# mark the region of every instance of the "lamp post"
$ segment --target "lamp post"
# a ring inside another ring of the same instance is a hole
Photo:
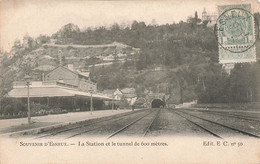
[[[29,91],[30,81],[31,77],[28,75],[27,74],[24,78],[26,83],[25,83],[28,89],[28,103],[27,101],[28,109],[28,124],[31,124],[31,118],[30,103],[30,96]]]
[[[92,98],[93,90],[92,89],[90,90],[89,91],[91,95],[90,104],[90,109],[92,115],[93,107],[93,102]]]

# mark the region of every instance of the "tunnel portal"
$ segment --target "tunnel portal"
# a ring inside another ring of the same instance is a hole
[[[164,107],[165,104],[162,100],[158,99],[154,99],[151,104],[152,109],[153,108],[157,108]]]

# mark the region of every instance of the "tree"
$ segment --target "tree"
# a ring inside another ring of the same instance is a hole
[[[140,53],[136,64],[136,69],[138,70],[142,70],[148,67],[151,63],[150,57],[149,54],[145,53]]]
[[[157,26],[158,25],[155,19],[152,19],[151,24],[151,26]]]
[[[120,29],[120,25],[119,27],[118,23],[114,23],[111,28],[111,31],[118,32]]]
[[[198,15],[196,10],[194,20],[196,25],[200,23],[201,21],[202,20],[198,18]]]
[[[174,60],[176,65],[181,65],[182,63],[182,56],[180,48],[180,44],[175,44],[174,47]]]
[[[20,48],[21,46],[21,41],[18,39],[17,39],[14,41],[13,48]]]
[[[36,38],[37,43],[40,44],[44,44],[50,41],[50,37],[45,35],[40,35],[40,36]]]
[[[133,22],[131,26],[131,29],[134,30],[140,31],[144,30],[146,26],[145,22],[137,22],[136,20],[134,21]]]
[[[54,36],[58,36],[56,37],[62,40],[68,41],[68,39],[73,37],[74,36],[78,33],[80,32],[80,30],[78,26],[71,23],[68,24],[63,26]]]
[[[23,47],[30,50],[34,48],[35,48],[36,44],[36,43],[32,37],[31,38],[27,32],[26,34],[23,38]]]
[[[195,12],[195,18],[194,16],[195,22],[198,22],[198,15],[196,10]]]
[[[260,70],[259,65],[255,64],[246,63],[242,63],[240,64],[236,64],[233,70],[231,71],[229,84],[230,92],[229,90],[230,100],[232,102],[246,102],[259,101],[259,85],[257,81],[258,80],[260,79],[260,75],[259,70]]]
[[[189,16],[191,17],[188,17],[187,21],[191,26],[192,29],[197,27],[197,26],[201,21],[202,20],[198,18],[198,15],[196,10],[195,15],[194,17]]]
[[[199,77],[199,82],[196,88],[196,92],[198,96],[198,103],[223,103],[228,102],[228,91],[225,84],[227,84],[227,79],[228,81],[227,75],[222,69],[221,65],[212,63],[210,65],[206,67],[207,72],[206,72]]]
[[[206,28],[209,21],[208,20],[204,20],[203,23],[203,27]]]

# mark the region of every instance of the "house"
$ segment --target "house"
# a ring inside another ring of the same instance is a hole
[[[50,39],[50,44],[56,44],[57,40],[58,39]]]
[[[118,89],[114,92],[114,98],[117,100],[121,100],[122,96],[122,92]]]
[[[95,92],[97,92],[97,84],[93,81],[91,80],[89,76],[89,72],[74,71],[72,67],[71,69],[71,65],[70,68],[66,67],[60,65],[51,71],[45,76],[45,80],[50,81],[58,81],[63,83],[72,85],[77,86],[79,90],[85,91],[89,91],[91,90]]]
[[[204,21],[208,21],[208,25],[212,26],[213,25],[216,23],[217,19],[217,14],[213,13],[207,13],[205,7],[202,13],[202,23]]]
[[[121,99],[126,99],[130,105],[133,105],[137,98],[137,96],[135,92],[135,89],[133,88],[125,88],[121,90],[120,89],[121,95]]]
[[[133,88],[125,88],[121,90],[120,89],[112,90],[104,90],[102,93],[109,97],[114,99],[117,100],[123,100],[123,99],[127,100],[128,104],[133,105],[134,103],[137,99],[137,95],[135,93],[135,89]]]
[[[107,90],[101,91],[103,92],[101,93],[109,97],[113,98],[114,96],[115,89],[114,91],[114,89],[111,89]]]
[[[113,61],[114,60],[114,56],[111,54],[103,58],[104,61]]]
[[[121,99],[126,99],[129,104],[132,105],[134,104],[137,99],[137,95],[135,94],[123,94]]]
[[[134,94],[135,92],[135,88],[125,88],[120,91],[124,94]]]
[[[101,93],[107,96],[116,100],[121,100],[122,96],[122,92],[118,89],[114,90],[115,89],[108,89],[110,90],[105,90]]]
[[[116,55],[120,58],[127,57],[127,55],[123,53],[120,53]]]

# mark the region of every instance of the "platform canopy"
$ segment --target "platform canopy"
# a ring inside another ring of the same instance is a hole
[[[91,97],[91,93],[68,88],[55,86],[56,87],[30,87],[29,92],[30,97],[71,97],[78,96],[82,97],[86,97],[90,98]],[[22,87],[18,88],[15,88],[10,91],[7,96],[7,97],[20,98],[27,98],[28,94],[28,88],[26,87]],[[96,99],[111,100],[115,100],[112,98],[108,97],[108,96],[97,93],[93,93],[92,96],[92,98]]]

